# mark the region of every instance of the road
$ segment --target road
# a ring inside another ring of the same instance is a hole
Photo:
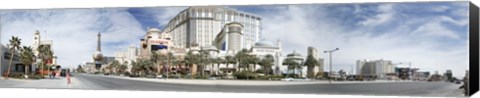
[[[264,93],[287,94],[332,94],[336,95],[340,94],[359,95],[378,95],[401,96],[413,96],[436,97],[459,97],[463,95],[459,88],[460,84],[441,82],[417,82],[385,83],[362,83],[340,84],[312,84],[290,85],[281,85],[259,86],[238,86],[216,85],[204,85],[182,84],[161,83],[155,82],[124,79],[93,75],[75,74],[73,81],[74,87],[69,86],[69,89],[108,90],[127,90],[150,91],[173,91],[196,92],[223,92],[246,93]],[[4,85],[1,87],[10,87]],[[11,86],[15,88],[20,86]]]

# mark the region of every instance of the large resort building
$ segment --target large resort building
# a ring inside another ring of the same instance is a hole
[[[209,51],[210,57],[219,58],[223,58],[226,56],[234,56],[239,51],[243,49],[247,49],[250,55],[254,55],[260,58],[271,55],[275,58],[273,69],[275,74],[281,74],[280,67],[284,67],[281,63],[283,59],[281,51],[281,45],[280,40],[275,44],[266,40],[259,40],[261,28],[261,18],[244,12],[240,12],[232,9],[220,7],[190,7],[180,13],[170,21],[168,25],[162,30],[155,28],[149,28],[146,33],[143,39],[140,39],[140,44],[139,53],[136,59],[149,59],[155,53],[164,54],[171,53],[178,59],[183,59],[187,52],[197,53],[200,51]],[[235,68],[236,64],[230,64],[227,69],[226,64],[219,64],[221,65],[212,66],[208,65],[204,67],[206,73],[219,74],[225,73],[229,74],[239,70]],[[170,72],[175,72],[180,69],[195,70],[199,68],[170,68]],[[258,65],[255,65],[256,70],[262,68]],[[119,56],[116,60],[125,56]],[[159,68],[163,71],[165,67]]]
[[[196,7],[191,7],[187,9],[182,11],[169,21],[168,25],[162,31],[171,33],[173,39],[172,40],[176,45],[177,47],[184,48],[188,48],[194,42],[198,43],[200,47],[212,45],[215,38],[225,25],[233,22],[237,22],[243,25],[243,30],[242,46],[246,46],[244,48],[248,49],[261,38],[261,18],[255,15],[249,13],[243,12],[228,8],[223,7],[211,6],[200,6]]]

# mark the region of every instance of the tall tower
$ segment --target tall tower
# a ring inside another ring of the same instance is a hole
[[[41,42],[40,37],[40,32],[37,30],[36,29],[34,36],[34,42],[32,48],[34,49],[32,49],[34,53],[35,56],[38,56],[38,52],[39,53],[37,49],[40,45],[40,40]]]
[[[94,52],[93,57],[95,65],[96,70],[97,69],[101,68],[101,64],[102,66],[101,62],[103,59],[103,54],[101,52],[101,36],[100,31],[97,36],[98,37],[97,40],[97,50]]]
[[[242,39],[243,33],[242,28],[243,30],[243,25],[237,22],[232,22],[227,24],[226,23],[228,30],[228,36],[228,51],[235,53],[240,50],[242,49],[243,44]]]

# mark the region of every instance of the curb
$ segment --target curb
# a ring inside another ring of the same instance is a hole
[[[244,84],[240,83],[242,82],[241,80],[237,81],[233,80],[192,80],[197,82],[195,83],[191,82],[193,83],[183,82],[189,80],[183,80],[171,79],[174,81],[170,81],[163,79],[159,79],[139,78],[122,77],[118,76],[100,76],[103,77],[108,77],[120,79],[126,79],[131,80],[144,81],[161,83],[180,84],[199,85],[213,85],[232,86],[271,86],[290,85],[303,85],[322,84],[350,84],[377,83],[403,83],[412,82],[410,81],[390,82],[386,81],[372,82],[335,82],[329,83],[325,81],[273,81],[269,83],[267,82],[269,81],[255,81],[258,82],[265,82],[263,83]],[[239,82],[239,84],[231,84],[231,82]],[[250,82],[256,82],[254,81],[247,81]],[[222,83],[222,82],[226,82],[227,83]],[[209,83],[204,83],[207,82]]]

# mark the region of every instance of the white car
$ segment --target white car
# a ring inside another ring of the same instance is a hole
[[[291,78],[286,78],[282,79],[282,81],[293,81],[295,79]]]

